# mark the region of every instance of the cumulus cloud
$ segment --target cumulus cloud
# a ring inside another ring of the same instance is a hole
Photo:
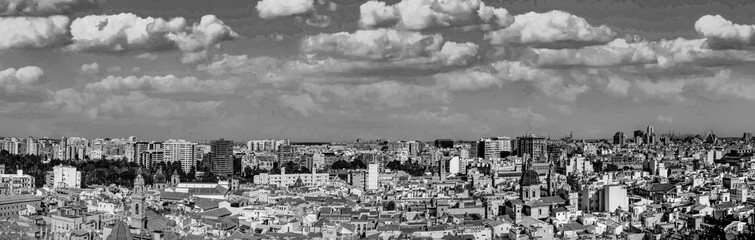
[[[0,17],[0,50],[16,48],[40,48],[53,46],[62,42],[66,37],[69,18],[65,16],[52,16],[48,17]]]
[[[442,124],[447,125],[462,124],[470,122],[471,118],[469,115],[461,113],[451,113],[447,111],[440,111],[436,112],[425,110],[420,111],[412,113],[404,114],[392,114],[387,117],[394,119],[400,119],[420,123],[429,124]]]
[[[322,107],[314,101],[311,95],[307,93],[303,93],[305,94],[293,95],[285,94],[278,97],[279,102],[285,107],[290,108],[298,112],[304,116],[308,116],[312,113],[322,113],[323,111]]]
[[[546,119],[543,115],[533,112],[532,108],[528,106],[529,107],[517,108],[513,107],[509,107],[508,110],[512,117],[516,119],[528,121],[544,122]]]
[[[216,114],[216,109],[224,103],[220,101],[179,101],[168,99],[151,97],[137,91],[131,91],[124,95],[114,95],[110,93],[85,91],[77,91],[71,88],[54,91],[50,100],[44,104],[48,106],[61,109],[66,112],[77,114],[81,114],[90,118],[128,118],[147,117],[159,119],[187,118],[194,117],[200,118]]]
[[[83,64],[81,67],[81,72],[88,74],[96,74],[100,72],[99,64],[96,62],[94,62],[90,64]]]
[[[277,0],[261,0],[256,4],[256,9],[260,17],[264,19],[270,19],[295,15],[307,13],[314,10],[314,0],[283,0],[285,1]]]
[[[0,71],[0,89],[2,89],[8,93],[16,93],[27,92],[34,89],[36,85],[42,82],[44,74],[44,71],[40,68],[36,66],[27,66],[20,69],[10,68]]]
[[[443,37],[439,34],[426,35],[415,32],[402,31],[391,29],[379,29],[375,30],[359,30],[353,33],[342,32],[330,34],[325,33],[307,37],[302,42],[301,47],[302,53],[360,60],[376,60],[405,61],[401,64],[436,62],[443,65],[450,66],[465,65],[476,56],[479,47],[473,43],[467,43],[443,42]]]
[[[485,36],[493,45],[520,45],[533,46],[541,48],[566,48],[586,46],[606,43],[614,39],[616,33],[607,26],[603,25],[599,26],[592,26],[583,18],[561,11],[555,10],[549,12],[541,13],[531,12],[515,16],[513,24],[509,27],[490,32]]]
[[[478,90],[493,87],[501,87],[503,83],[500,77],[496,76],[496,74],[486,69],[479,67],[453,71],[452,72],[440,73],[433,75],[433,77],[437,82],[438,85],[453,91],[468,90]]]
[[[250,58],[246,55],[234,55],[224,54],[215,56],[211,62],[206,64],[201,64],[197,66],[197,70],[206,72],[216,76],[228,74],[263,74],[278,67],[278,60],[270,57],[264,56],[260,57]]]
[[[186,64],[191,64],[195,63],[200,62],[207,59],[208,57],[208,53],[205,49],[204,51],[196,52],[186,52],[182,54],[181,59],[181,63]]]
[[[192,26],[188,26],[185,19],[180,17],[167,20],[160,18],[142,18],[130,13],[123,13],[115,15],[91,15],[75,19],[70,27],[73,43],[67,47],[71,51],[102,51],[115,52],[135,50],[153,51],[160,50],[179,49],[186,52],[197,52],[223,41],[235,38],[237,34],[221,21],[212,15],[206,15],[201,18],[200,22]]]
[[[724,48],[740,47],[746,45],[750,45],[752,41],[755,30],[755,25],[744,25],[736,24],[726,19],[719,15],[704,15],[695,22],[695,30],[704,37],[710,38],[709,47],[717,49]]]
[[[4,0],[0,2],[0,16],[39,15],[46,15],[68,13],[78,9],[84,9],[96,6],[101,0]]]
[[[507,10],[502,8],[495,8],[487,6],[481,0],[449,0],[445,1],[427,0],[403,0],[393,5],[388,5],[384,2],[374,1],[370,1],[366,2],[360,6],[360,16],[359,23],[362,28],[370,29],[388,26],[398,29],[414,30],[416,31],[434,28],[475,25],[485,24],[497,28],[505,27],[511,24],[512,18]]]
[[[166,94],[187,92],[198,93],[223,94],[231,94],[239,84],[239,81],[229,80],[201,80],[193,76],[183,77],[179,77],[172,75],[165,76],[140,76],[142,77],[132,76],[123,77],[115,76],[109,76],[98,82],[90,83],[86,84],[84,90],[88,92],[117,92],[140,91],[149,91]]]
[[[660,115],[658,115],[657,118],[658,122],[662,123],[669,124],[673,122],[673,118],[671,117]]]

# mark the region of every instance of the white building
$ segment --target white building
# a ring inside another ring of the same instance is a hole
[[[484,158],[488,160],[491,159],[495,159],[500,158],[502,152],[506,151],[507,152],[512,152],[511,138],[507,137],[495,137],[493,138],[484,138],[479,141],[483,144],[484,150]]]
[[[53,168],[53,188],[81,188],[81,172],[74,167],[70,166],[64,166],[60,165]]]
[[[602,197],[602,211],[607,212],[612,212],[620,208],[622,210],[628,211],[628,200],[627,190],[621,185],[605,185],[601,191]]]
[[[191,168],[195,166],[197,161],[195,151],[197,144],[193,142],[182,140],[171,139],[162,143],[163,151],[163,161],[170,163],[177,161],[181,163],[183,171],[187,173],[190,172]]]
[[[449,160],[449,173],[452,175],[458,175],[461,171],[461,165],[462,167],[461,159],[459,156],[455,156]]]
[[[281,174],[272,174],[264,173],[254,176],[253,182],[256,184],[275,185],[281,187],[286,187],[295,185],[299,178],[304,186],[320,186],[327,183],[329,179],[329,173],[317,173],[313,171],[312,173],[292,174],[285,174],[285,168],[281,169]]]
[[[377,190],[379,185],[378,183],[379,173],[378,164],[372,164],[368,165],[367,179],[366,190]]]

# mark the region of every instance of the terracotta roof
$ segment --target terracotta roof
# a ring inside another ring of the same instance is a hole
[[[129,228],[125,222],[121,220],[122,221],[119,221],[114,225],[110,234],[107,238],[107,240],[131,240],[133,239],[130,231]]]

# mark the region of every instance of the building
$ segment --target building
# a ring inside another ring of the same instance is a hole
[[[222,176],[229,176],[233,174],[233,141],[221,139],[212,142],[211,147],[211,170],[214,174]]]
[[[629,199],[627,193],[627,191],[625,187],[621,185],[605,185],[600,192],[601,200],[601,210],[605,212],[611,212],[615,211],[619,209],[626,211],[628,210],[628,203]]]
[[[512,150],[511,142],[511,138],[507,137],[494,137],[492,138],[484,138],[480,139],[478,146],[479,156],[487,160],[501,158],[503,153],[510,153]]]
[[[443,149],[444,148],[453,148],[454,146],[454,141],[450,139],[436,139],[434,143],[435,147]]]
[[[368,165],[367,177],[367,181],[365,190],[377,190],[379,185],[378,181],[379,175],[379,171],[378,164],[373,163]]]
[[[40,209],[41,205],[41,198],[33,195],[12,195],[8,196],[0,196],[0,217],[6,218],[13,216],[18,216],[20,212],[27,210],[30,206],[36,209]]]
[[[547,160],[546,139],[543,137],[539,137],[533,134],[529,134],[518,138],[518,157],[524,157],[526,156],[536,160]]]
[[[159,164],[162,160],[162,142],[135,142],[132,147],[134,156],[133,155],[133,159],[142,166],[149,168],[153,164]],[[150,153],[145,155],[144,153]],[[158,156],[154,156],[157,154]]]
[[[52,173],[53,177],[52,178],[53,182],[52,183],[52,188],[56,189],[59,188],[81,188],[81,172],[74,167],[70,166],[64,166],[60,165],[54,167]]]
[[[33,176],[24,174],[22,170],[17,170],[17,174],[4,174],[4,166],[2,166],[3,170],[3,173],[0,173],[0,194],[5,195],[10,195],[27,194],[34,193],[35,187],[35,179]]]
[[[163,151],[163,161],[170,163],[175,162],[181,162],[182,170],[187,173],[190,172],[193,167],[196,167],[196,154],[195,154],[197,143],[192,142],[184,140],[171,139],[162,143]]]
[[[292,174],[285,174],[285,168],[281,168],[281,174],[272,174],[264,173],[254,176],[253,181],[255,184],[270,185],[275,185],[281,187],[288,187],[293,186],[300,181],[302,186],[319,186],[324,184],[328,182],[329,178],[329,173],[317,173],[313,170],[312,173]]]
[[[626,140],[626,136],[625,136],[624,132],[616,132],[613,138],[613,144],[615,145],[619,145],[624,144]]]

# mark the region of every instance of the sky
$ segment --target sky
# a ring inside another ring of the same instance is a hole
[[[528,133],[557,137],[573,133],[576,138],[608,138],[618,131],[631,132],[653,124],[656,132],[698,133],[713,132],[720,136],[739,136],[752,131],[755,118],[755,83],[753,79],[755,55],[755,2],[744,0],[565,0],[561,1],[401,0],[381,1],[325,0],[0,0],[0,136],[78,136],[91,138],[136,136],[141,139],[184,138],[194,140],[225,138],[237,140],[286,138],[295,141],[333,141],[377,138],[430,140],[438,138],[473,139],[489,136],[517,136]]]

